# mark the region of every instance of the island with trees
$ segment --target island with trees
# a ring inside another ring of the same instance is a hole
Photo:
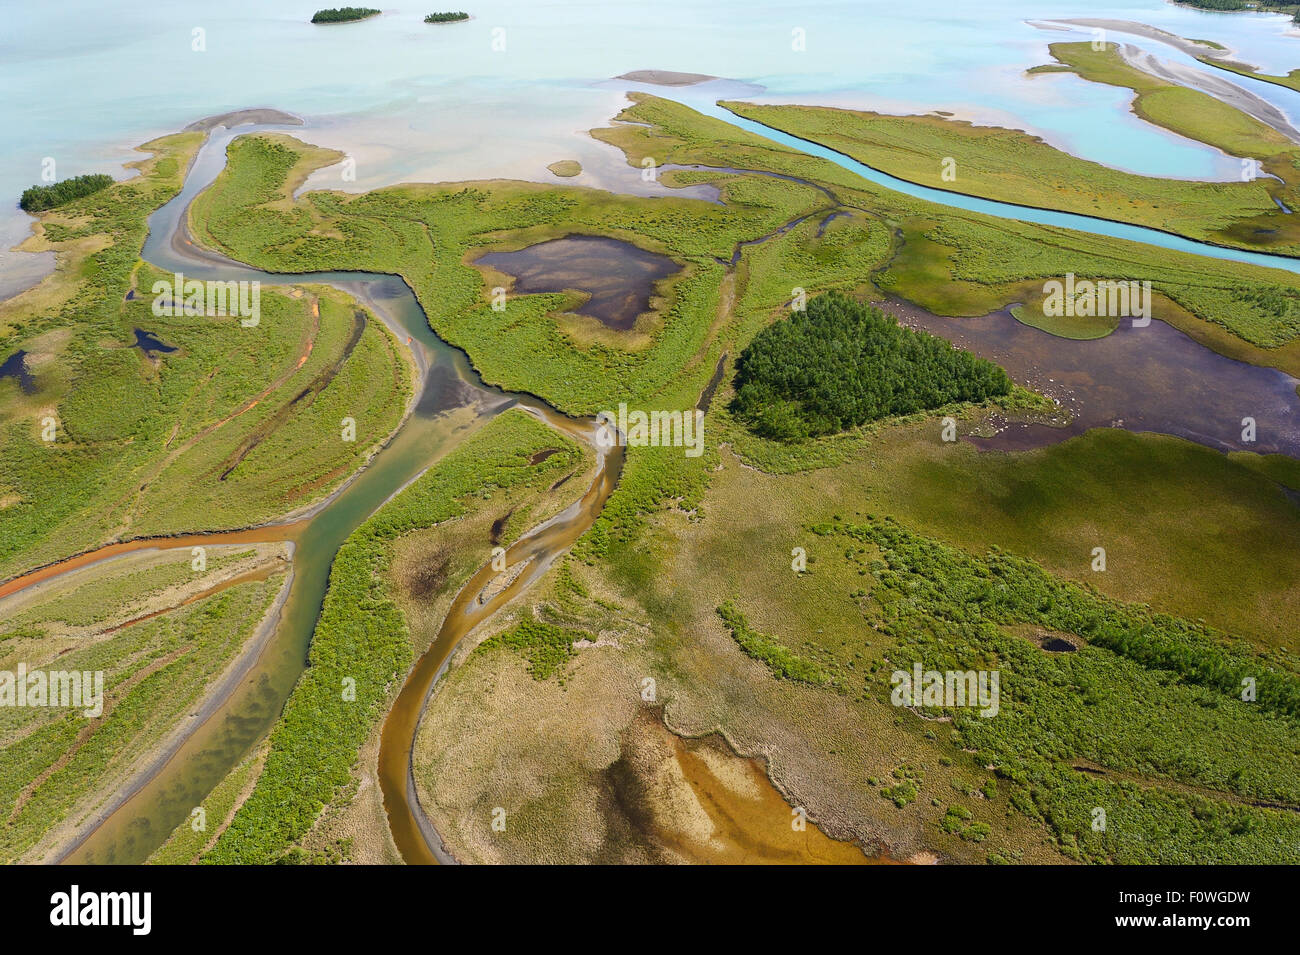
[[[456,11],[454,12],[443,12],[431,13],[426,16],[424,20],[425,23],[444,23],[465,21],[469,19],[469,14],[462,11]]]
[[[318,10],[313,16],[310,22],[314,24],[328,23],[351,22],[369,18],[381,13],[380,9],[357,7],[343,7]]]
[[[1176,0],[1179,4],[1212,11],[1229,12],[1280,13],[1290,14],[1295,21],[1300,22],[1300,5],[1289,0]]]

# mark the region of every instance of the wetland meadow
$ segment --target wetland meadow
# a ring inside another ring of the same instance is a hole
[[[75,0],[19,12],[0,77],[17,104],[0,140],[0,441],[0,861],[71,865],[734,864],[1210,866],[1300,864],[1300,237],[1300,31],[1289,10],[1216,11],[1152,0],[1080,11],[1056,0],[939,4],[487,4],[462,13],[232,2],[118,10]],[[103,692],[86,706],[63,705],[74,678]],[[47,39],[56,15],[76,43]]]

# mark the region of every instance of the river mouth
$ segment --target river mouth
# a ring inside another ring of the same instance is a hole
[[[513,251],[484,253],[474,261],[475,265],[488,267],[513,278],[513,290],[518,294],[577,292],[586,294],[588,299],[573,312],[596,319],[611,330],[624,331],[632,329],[640,315],[650,311],[657,284],[680,271],[678,264],[668,257],[611,237],[576,235],[545,241]]]

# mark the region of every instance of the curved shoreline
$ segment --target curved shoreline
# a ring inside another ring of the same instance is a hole
[[[1124,61],[1134,68],[1171,83],[1200,91],[1230,105],[1300,145],[1300,132],[1279,108],[1256,94],[1222,77],[1201,74],[1181,63],[1155,60],[1155,55],[1127,43],[1119,48]],[[1070,29],[1095,29],[1136,36],[1162,43],[1222,72],[1243,75],[1221,65],[1229,62],[1233,51],[1211,47],[1200,41],[1187,38],[1141,22],[1103,18],[1070,18],[1025,22],[1041,29],[1043,24],[1058,25]],[[1260,77],[1248,77],[1288,88],[1283,84]]]
[[[718,106],[745,122],[837,155],[850,162],[860,165],[878,175],[924,190],[930,190],[971,200],[1033,212],[1071,217],[1160,234],[1184,242],[1209,248],[1294,262],[1293,267],[1276,264],[1258,263],[1246,260],[1161,246],[1156,247],[1183,254],[1200,255],[1220,261],[1225,261],[1300,274],[1300,252],[1293,256],[1275,252],[1266,252],[1192,238],[1174,231],[1086,213],[1075,212],[1000,199],[995,199],[942,186],[929,185],[884,171],[859,160],[844,151],[764,123],[735,112],[720,101]],[[1144,244],[1142,239],[1111,236],[1101,232],[1091,232],[1068,225],[1046,224],[1007,215],[999,216],[995,213],[967,209],[957,206],[947,206],[951,209],[1036,225],[1045,228],[1061,228],[1101,237]],[[912,196],[930,202],[937,202],[922,196]]]

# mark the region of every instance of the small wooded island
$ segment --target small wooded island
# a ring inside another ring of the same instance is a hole
[[[441,12],[428,14],[423,21],[426,23],[442,23],[463,21],[469,19],[469,14],[462,11],[454,12]]]
[[[380,9],[356,7],[343,7],[318,10],[311,19],[310,23],[325,23],[348,22],[365,19],[381,13]]]

